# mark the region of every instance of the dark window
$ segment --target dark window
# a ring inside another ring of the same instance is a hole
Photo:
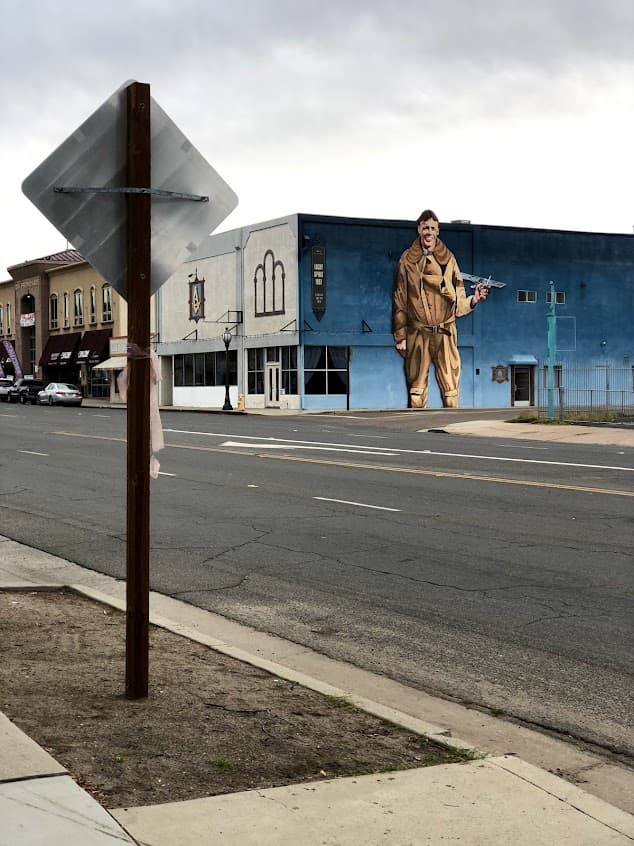
[[[297,363],[297,347],[280,347],[281,357],[281,365],[282,387],[286,394],[298,394]]]
[[[184,355],[175,355],[174,358],[174,387],[180,387],[184,386]]]
[[[247,374],[248,390],[249,394],[264,394],[264,356],[265,350],[261,348],[256,349],[249,349],[247,352]]]
[[[562,365],[554,365],[553,376],[553,387],[558,388],[562,387]],[[545,389],[548,388],[548,380],[549,366],[545,364],[543,371],[543,386]]]
[[[174,356],[174,387],[225,386],[225,351],[187,354]],[[230,349],[228,353],[229,373],[230,384],[237,384],[237,352]]]
[[[306,394],[322,394],[335,395],[348,394],[348,357],[349,351],[347,347],[338,347],[332,346],[320,347],[306,346],[304,352],[304,389]]]
[[[561,305],[565,304],[565,292],[555,292],[555,303]],[[546,301],[549,305],[552,300],[551,293],[549,290],[546,294]]]
[[[58,329],[58,295],[53,293],[50,297],[49,304],[50,312],[49,325],[51,329]],[[0,324],[1,322],[1,311],[0,313]]]
[[[194,371],[193,364],[193,355],[184,355],[184,386],[194,386],[194,380],[193,375]]]
[[[193,356],[193,384],[196,386],[202,386],[206,385],[205,376],[205,353],[195,353]]]
[[[204,353],[205,361],[205,380],[204,384],[208,386],[212,386],[216,384],[216,352]]]
[[[517,302],[537,303],[537,292],[533,290],[517,290]]]

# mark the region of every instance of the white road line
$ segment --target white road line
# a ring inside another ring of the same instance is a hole
[[[508,449],[512,448],[517,449],[522,449],[544,451],[548,451],[551,447],[545,447],[527,446],[515,444],[495,444],[496,447],[504,449]]]
[[[400,512],[400,509],[386,507],[373,505],[351,501],[347,501],[338,499],[315,496],[313,499],[323,501],[349,505],[366,508],[391,512]]]
[[[161,476],[176,477],[176,474],[161,471],[160,470],[158,475]]]
[[[565,467],[573,467],[585,469],[602,469],[626,472],[634,472],[634,467],[628,467],[579,463],[499,456],[455,453],[433,451],[428,449],[420,450],[404,449],[393,447],[388,447],[393,454],[431,455],[441,457],[448,457],[467,458],[476,460],[534,464]],[[286,445],[295,444],[303,445],[308,444],[311,448],[326,447],[334,447],[344,452],[346,448],[359,449],[354,445],[350,445],[343,443],[317,442],[300,440],[280,439],[272,437],[250,436],[243,436],[232,434],[169,429],[164,429],[164,432],[202,436],[228,438],[248,437],[250,441],[273,442]],[[379,452],[380,447],[365,445],[365,449],[372,453],[379,455],[389,453]],[[231,442],[234,446],[242,444]]]
[[[18,452],[25,454],[33,455],[38,456],[47,457],[50,455],[49,454],[31,451],[25,450],[18,450]]]
[[[365,455],[373,455],[394,457],[398,456],[396,452],[377,451],[372,448],[364,449],[352,447],[338,448],[333,446],[319,445],[313,446],[309,444],[279,443],[275,444],[269,443],[248,443],[232,441],[227,441],[220,444],[221,447],[228,447],[251,448],[261,450],[282,450],[280,449],[314,450],[334,452],[341,452]]]

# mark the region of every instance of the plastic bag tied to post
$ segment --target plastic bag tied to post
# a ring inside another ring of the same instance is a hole
[[[136,344],[129,344],[127,348],[127,355],[128,363],[118,376],[117,381],[118,390],[122,400],[126,403],[129,380],[129,359],[149,358],[151,371],[150,400],[150,476],[154,479],[158,478],[160,468],[160,464],[156,455],[164,446],[164,440],[158,402],[158,385],[161,380],[159,359],[156,353],[150,350],[141,350]]]

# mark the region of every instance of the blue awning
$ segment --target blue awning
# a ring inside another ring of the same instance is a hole
[[[531,365],[537,365],[538,361],[536,357],[532,355],[525,355],[517,354],[519,355],[514,355],[509,358],[509,364],[514,365],[518,364]]]

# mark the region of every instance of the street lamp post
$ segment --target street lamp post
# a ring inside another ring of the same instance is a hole
[[[230,343],[231,343],[232,335],[228,328],[225,328],[222,337],[225,347],[225,399],[222,411],[232,411],[233,409],[230,401],[229,390],[229,360],[228,355]]]

